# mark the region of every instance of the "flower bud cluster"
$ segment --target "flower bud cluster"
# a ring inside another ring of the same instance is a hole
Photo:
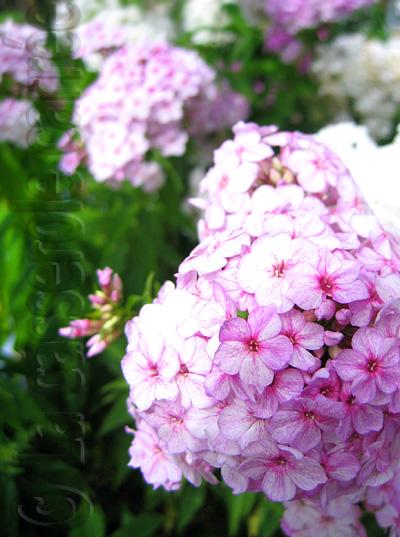
[[[234,129],[234,137],[215,152],[215,165],[203,180],[203,216],[200,227],[201,242],[180,265],[175,284],[167,281],[154,302],[147,305],[125,326],[129,345],[121,367],[130,386],[129,409],[136,422],[130,465],[141,469],[146,480],[155,487],[178,488],[183,477],[197,486],[203,478],[214,484],[217,474],[237,495],[246,491],[263,492],[271,501],[288,502],[282,526],[288,536],[339,535],[354,537],[365,534],[360,523],[361,505],[377,514],[378,523],[399,535],[400,349],[400,240],[382,228],[363,199],[344,164],[326,147],[309,135],[240,123]]]
[[[122,297],[122,283],[118,274],[114,273],[109,267],[97,271],[98,281],[100,288],[93,294],[88,297],[94,311],[88,318],[74,320],[66,327],[60,328],[59,335],[69,338],[77,338],[91,336],[87,343],[88,350],[87,357],[91,357],[102,352],[107,346],[119,336],[121,332],[119,327],[120,321],[120,317],[117,310]]]

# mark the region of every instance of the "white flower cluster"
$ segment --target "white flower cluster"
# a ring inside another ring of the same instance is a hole
[[[312,69],[319,81],[321,94],[332,98],[342,118],[350,115],[350,109],[365,123],[371,135],[378,140],[390,136],[393,130],[393,124],[400,107],[400,37],[395,35],[385,41],[370,39],[361,34],[347,34],[339,37],[331,43],[319,47]]]
[[[233,39],[234,35],[228,32],[225,28],[229,21],[226,13],[224,10],[224,5],[236,3],[235,0],[188,0],[184,3],[182,15],[182,24],[184,31],[192,33],[192,41],[196,44],[202,45],[223,43],[228,42]]]
[[[392,225],[400,229],[400,131],[392,143],[378,147],[368,134],[367,128],[350,122],[346,122],[325,127],[316,135],[317,139],[328,146],[339,156],[351,173],[364,195],[367,202],[384,225]]]

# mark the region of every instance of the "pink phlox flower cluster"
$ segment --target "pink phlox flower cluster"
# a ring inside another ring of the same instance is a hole
[[[376,0],[328,0],[321,2],[318,0],[291,0],[283,2],[279,2],[279,0],[265,0],[265,11],[274,24],[280,26],[293,35],[304,29],[317,27],[323,24],[335,22],[357,10],[372,4]]]
[[[318,36],[321,40],[325,39],[328,32],[324,25],[337,22],[350,15],[357,10],[370,6],[376,0],[287,0],[283,2],[276,0],[260,0],[263,4],[265,13],[271,23],[265,37],[266,49],[277,53],[285,63],[289,63],[301,59],[300,68],[307,69],[310,63],[310,57],[302,40],[298,37],[298,33],[307,29],[320,29]]]
[[[288,502],[282,526],[288,536],[305,537],[317,535],[354,537],[366,535],[360,523],[361,505],[377,514],[377,521],[398,535],[400,408],[400,239],[383,229],[366,204],[339,158],[310,136],[240,122],[234,129],[235,136],[215,152],[215,166],[208,172],[202,187],[206,195],[200,229],[202,241],[180,265],[175,284],[166,282],[154,303],[147,305],[127,325],[128,349],[121,366],[130,388],[129,408],[137,424],[131,451],[131,466],[141,468],[147,481],[155,487],[177,488],[182,477],[197,485],[203,477],[212,483],[215,469],[235,494],[258,490],[274,501]]]
[[[83,59],[87,59],[96,53],[100,54],[105,58],[110,54],[125,45],[128,41],[128,32],[126,27],[113,20],[106,20],[100,12],[100,15],[83,24],[79,25],[75,32],[76,46],[73,52],[75,58]]]
[[[109,56],[102,65],[99,77],[84,93],[76,103],[73,119],[77,132],[69,133],[60,140],[59,146],[65,154],[59,167],[66,173],[72,173],[83,159],[96,180],[101,182],[106,181],[116,184],[126,178],[135,186],[140,186],[149,191],[157,189],[163,183],[163,174],[160,166],[149,158],[149,151],[158,151],[164,157],[184,155],[189,136],[201,137],[231,125],[247,115],[247,104],[244,98],[223,86],[219,88],[216,83],[214,71],[195,52],[161,43],[127,45]]]
[[[0,141],[7,141],[12,142],[22,147],[26,147],[30,145],[36,136],[36,132],[35,125],[39,118],[39,115],[29,100],[25,99],[18,100],[13,98],[6,98],[0,102]]]
[[[45,47],[46,41],[46,33],[28,24],[17,24],[10,20],[7,20],[0,24],[0,77],[2,78],[7,75],[16,83],[31,88],[38,88],[44,91],[53,92],[58,88],[58,74],[55,67],[51,61],[51,56],[49,52]]]
[[[46,39],[46,33],[27,24],[19,24],[6,20],[0,24],[0,83],[7,81],[7,91],[12,92],[10,96],[0,101],[0,141],[9,141],[22,147],[26,147],[32,144],[36,137],[35,125],[40,117],[28,97],[35,97],[37,90],[53,92],[58,88],[58,74],[55,67],[51,61],[51,55],[45,47]]]
[[[88,350],[87,357],[91,357],[100,353],[120,335],[121,331],[119,327],[120,318],[117,310],[122,297],[122,283],[119,275],[113,272],[111,268],[107,267],[106,268],[97,270],[98,283],[100,288],[93,294],[89,295],[89,300],[92,306],[94,313],[88,318],[72,320],[68,326],[58,329],[61,336],[73,339],[82,337],[91,336],[87,343]]]

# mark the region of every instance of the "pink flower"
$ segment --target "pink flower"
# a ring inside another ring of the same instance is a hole
[[[222,411],[218,420],[218,424],[222,434],[228,439],[237,441],[242,449],[252,442],[259,441],[267,437],[267,424],[266,419],[258,414],[258,408],[254,403],[237,400],[237,402],[226,406]]]
[[[357,398],[351,393],[351,383],[345,382],[342,387],[340,397],[344,404],[344,409],[345,415],[338,426],[337,433],[340,438],[347,440],[354,431],[361,435],[367,434],[373,431],[379,432],[383,426],[383,411],[382,407],[363,404],[359,403]]]
[[[266,443],[254,444],[248,450],[249,459],[242,463],[239,470],[247,477],[252,479],[261,480],[261,487],[263,492],[273,501],[288,501],[295,497],[297,488],[304,491],[310,491],[315,489],[318,485],[327,482],[327,477],[323,469],[319,463],[312,458],[304,456],[295,450],[285,449],[280,449],[275,443],[270,442]]]
[[[272,436],[277,442],[288,444],[300,450],[305,452],[317,446],[321,441],[322,436],[322,431],[333,431],[337,425],[339,420],[343,415],[343,411],[341,405],[325,398],[315,399],[300,399],[286,403],[271,419],[270,431]]]
[[[360,328],[354,335],[352,341],[352,349],[345,349],[338,355],[333,364],[340,378],[346,381],[351,381],[351,390],[360,403],[367,403],[373,400],[379,390],[387,394],[392,393],[400,387],[400,362],[399,349],[392,339],[383,337],[375,328]]]
[[[289,369],[281,371],[275,373],[273,382],[265,388],[257,402],[257,415],[267,418],[269,418],[274,415],[277,410],[279,405],[287,401],[295,399],[300,396],[304,385],[304,381],[300,372],[294,369]]]
[[[155,489],[162,485],[168,489],[176,489],[181,480],[182,473],[179,467],[174,460],[174,457],[170,455],[160,441],[158,435],[154,429],[141,420],[138,425],[138,429],[135,433],[134,439],[129,451],[130,457],[129,466],[136,468],[140,467],[147,482],[153,484]]]
[[[289,297],[288,291],[292,278],[292,273],[298,264],[300,259],[309,257],[311,248],[309,243],[300,239],[292,239],[289,235],[281,233],[272,237],[266,236],[260,237],[253,243],[250,253],[243,257],[239,265],[238,280],[245,291],[255,293],[255,298],[259,304],[264,306],[275,304],[279,313],[285,312],[293,307],[293,302]]]
[[[284,153],[283,162],[290,169],[297,174],[297,180],[306,192],[315,193],[321,193],[326,191],[329,185],[335,186],[338,178],[344,173],[344,167],[340,160],[331,154],[328,156],[328,150],[324,145],[317,143],[310,138],[308,142],[301,140],[298,147],[291,149]]]
[[[146,343],[143,341],[139,341],[139,349],[128,353],[124,358],[122,362],[122,369],[125,377],[131,388],[131,398],[140,411],[147,410],[155,400],[174,400],[178,394],[178,387],[174,379],[179,370],[179,363],[178,354],[170,348],[165,348],[162,340],[155,335],[153,341]]]
[[[267,386],[272,383],[274,376],[274,371],[283,369],[289,363],[293,347],[288,338],[279,334],[281,327],[281,322],[274,306],[263,308],[258,308],[249,313],[248,320],[237,318],[227,321],[221,326],[220,337],[221,344],[215,356],[221,369],[226,373],[232,375],[238,374],[243,382],[252,386],[260,393]]]
[[[188,451],[194,452],[199,451],[205,448],[206,444],[192,435],[189,429],[190,417],[191,410],[185,408],[177,402],[163,401],[165,402],[158,402],[152,405],[151,409],[144,414],[144,418],[147,423],[157,430],[159,437],[165,445],[169,453],[175,454],[184,453]]]
[[[338,256],[327,251],[319,254],[319,258],[316,264],[302,263],[298,263],[293,273],[293,279],[288,293],[290,297],[297,305],[306,310],[311,309],[318,308],[324,299],[330,298],[342,304],[368,298],[369,294],[365,285],[359,278],[360,265],[357,261],[342,259]]]
[[[324,330],[322,326],[316,323],[307,322],[302,314],[293,309],[291,311],[282,315],[281,318],[282,326],[281,333],[289,338],[293,345],[293,352],[290,365],[299,369],[306,371],[314,367],[318,360],[309,350],[319,350],[324,344]]]

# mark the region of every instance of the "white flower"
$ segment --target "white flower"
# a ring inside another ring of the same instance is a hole
[[[335,151],[348,168],[364,195],[366,200],[383,224],[394,225],[400,229],[400,133],[390,145],[378,146],[368,134],[366,127],[360,126],[350,122],[327,126],[315,136],[322,142]]]
[[[349,117],[352,107],[368,128],[373,137],[377,139],[384,139],[393,133],[393,123],[400,105],[400,37],[395,35],[385,41],[371,40],[361,34],[347,34],[339,37],[331,43],[319,47],[316,59],[312,67],[314,73],[319,80],[321,93],[333,100],[336,110],[339,110],[338,118]]]

